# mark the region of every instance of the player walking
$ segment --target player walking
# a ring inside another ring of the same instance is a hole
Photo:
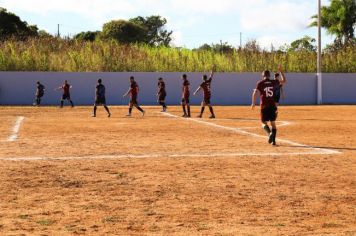
[[[286,84],[286,79],[282,71],[281,64],[278,69],[282,75],[282,80],[270,80],[270,72],[267,70],[262,73],[262,80],[258,82],[256,88],[253,93],[252,98],[252,104],[251,106],[253,110],[256,104],[257,92],[261,93],[260,94],[261,112],[261,119],[263,128],[267,133],[269,137],[268,142],[273,145],[276,145],[276,138],[277,132],[276,121],[278,113],[277,107],[274,98],[274,93],[276,86]],[[272,127],[272,132],[271,130],[267,122],[270,122]]]
[[[95,101],[93,110],[93,114],[92,117],[96,117],[97,106],[103,105],[108,114],[108,118],[109,116],[110,118],[111,114],[108,107],[106,106],[105,87],[102,83],[102,79],[99,79],[97,85],[96,84],[95,95]]]
[[[202,118],[205,108],[205,106],[208,106],[211,113],[211,116],[208,118],[214,119],[215,117],[214,111],[210,101],[211,97],[211,83],[213,79],[214,73],[216,68],[213,66],[209,79],[206,74],[203,77],[203,81],[201,84],[194,93],[195,96],[200,90],[203,90],[204,98],[201,104],[201,111],[199,116],[198,117],[198,118]]]
[[[165,81],[164,83],[163,78],[159,78],[158,81],[158,90],[157,92],[158,102],[162,107],[162,112],[166,112],[167,108],[166,104],[165,103],[165,99],[167,94],[166,92],[165,85]]]
[[[72,109],[74,106],[74,105],[71,99],[70,94],[70,90],[72,87],[73,86],[69,85],[67,80],[65,80],[63,85],[57,88],[56,90],[63,90],[63,92],[61,102],[60,108],[63,108],[64,102],[64,100],[68,100],[70,102]]]
[[[190,88],[189,90],[190,83],[187,78],[187,76],[188,75],[184,74],[182,76],[183,83],[182,92],[182,99],[181,103],[183,110],[184,113],[183,116],[184,117],[188,118],[191,117],[190,108]]]
[[[40,81],[37,81],[35,98],[35,103],[32,105],[39,106],[40,106],[42,97],[44,96],[45,86],[40,83]]]
[[[139,91],[139,87],[133,76],[131,76],[130,79],[130,87],[128,91],[122,96],[125,97],[130,94],[129,111],[128,115],[126,116],[131,116],[132,114],[132,110],[133,106],[137,108],[142,114],[143,117],[145,115],[145,111],[138,105],[138,103],[137,99]]]

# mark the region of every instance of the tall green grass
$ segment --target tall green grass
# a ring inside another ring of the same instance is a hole
[[[219,72],[258,72],[268,69],[275,69],[281,63],[288,72],[316,72],[316,54],[311,52],[277,52],[237,50],[229,54],[224,54],[208,51],[198,51],[183,49],[162,47],[158,48],[141,45],[122,45],[114,41],[108,42],[99,41],[90,42],[56,39],[31,39],[25,42],[12,40],[0,42],[0,71],[53,71],[86,72],[108,71],[113,72],[127,71],[158,72],[198,72],[210,70],[211,64],[216,64]],[[356,72],[356,46],[349,46],[337,52],[323,54],[323,72]]]

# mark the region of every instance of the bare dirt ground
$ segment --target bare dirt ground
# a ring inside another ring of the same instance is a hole
[[[34,108],[30,107],[0,107],[0,235],[69,235],[74,234],[97,235],[356,235],[356,106],[303,106],[299,107],[280,107],[279,147],[269,146],[260,127],[258,109],[252,111],[247,107],[216,107],[217,120],[176,118],[181,114],[180,107],[170,107],[168,115],[159,114],[159,108],[147,107],[147,114],[143,119],[137,111],[132,118],[125,118],[126,108],[112,107],[113,118],[107,118],[105,112],[99,108],[97,118],[91,118],[91,107],[81,107],[60,109],[53,107]],[[14,130],[18,117],[24,117],[18,131]],[[8,137],[19,135],[11,143]]]

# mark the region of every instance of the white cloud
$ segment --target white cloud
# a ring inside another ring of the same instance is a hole
[[[293,32],[302,30],[307,28],[310,21],[310,16],[314,14],[315,10],[313,5],[309,2],[297,2],[275,1],[267,1],[261,5],[257,8],[249,9],[241,12],[241,24],[244,30],[266,32],[264,31],[285,32]],[[273,2],[276,4],[271,4]]]
[[[261,44],[266,44],[272,42],[277,45],[282,40],[287,38],[282,34],[294,35],[304,30],[310,22],[310,16],[316,13],[316,1],[312,0],[202,0],[62,0],[58,1],[38,0],[0,0],[0,5],[6,8],[10,11],[39,14],[45,17],[54,14],[59,16],[63,13],[74,15],[73,19],[80,17],[85,18],[89,25],[99,29],[103,23],[109,20],[123,18],[125,19],[139,15],[147,15],[158,14],[168,18],[168,23],[167,28],[174,31],[174,44],[179,45],[189,42],[190,36],[187,30],[193,31],[196,27],[196,32],[190,34],[205,34],[211,23],[223,17],[229,16],[230,21],[220,27],[220,31],[215,34],[227,35],[232,33],[233,27],[238,27],[237,31],[242,31],[247,35],[252,35],[253,38],[259,38]],[[327,0],[322,0],[324,5],[329,2]],[[233,41],[238,42],[238,38]],[[33,24],[38,22],[29,22]]]

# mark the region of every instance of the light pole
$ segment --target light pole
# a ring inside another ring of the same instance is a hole
[[[322,92],[322,59],[321,40],[321,0],[317,0],[318,2],[318,42],[317,61],[317,104],[321,105],[323,102],[322,97],[323,99]]]

